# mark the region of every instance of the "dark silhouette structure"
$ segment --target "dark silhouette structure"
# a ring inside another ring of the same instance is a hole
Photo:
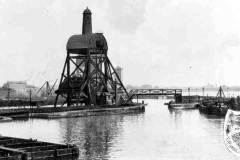
[[[56,90],[56,94],[55,107],[58,102],[59,96],[63,97],[65,100],[61,105],[67,104],[67,106],[92,105],[123,104],[129,99],[128,94],[126,90],[109,59],[107,55],[108,46],[105,38],[102,33],[92,33],[91,11],[88,8],[83,11],[83,18],[82,35],[74,35],[70,37],[67,43],[66,50],[67,48],[67,56],[64,65],[62,73],[58,90]]]
[[[138,100],[138,96],[153,96],[157,95],[155,96],[168,95],[174,95],[175,101],[177,103],[182,103],[182,89],[132,89],[129,93],[129,98],[130,96],[129,100],[133,99],[135,96]]]
[[[52,96],[53,94],[54,88],[56,84],[57,80],[56,80],[52,86],[50,86],[49,81],[45,81],[45,82],[41,87],[36,93],[38,94],[40,91],[44,91],[42,95],[48,97],[48,96]]]

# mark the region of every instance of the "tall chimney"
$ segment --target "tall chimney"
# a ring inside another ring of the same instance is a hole
[[[91,16],[91,12],[88,8],[88,7],[84,10],[83,15],[83,19],[82,32],[83,36],[85,34],[92,34],[92,23]]]

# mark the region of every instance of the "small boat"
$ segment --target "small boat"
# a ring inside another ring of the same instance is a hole
[[[191,103],[176,103],[172,101],[170,101],[168,105],[169,108],[172,109],[196,109],[198,105],[199,104],[195,102]]]
[[[227,112],[228,108],[228,106],[226,104],[222,103],[215,102],[217,103],[213,104],[207,104],[205,103],[199,104],[199,111],[206,114],[211,115],[221,116],[225,116]]]
[[[220,86],[216,99],[209,100],[205,100],[200,104],[199,105],[199,111],[206,114],[211,115],[221,116],[225,116],[228,110],[229,106],[227,105],[227,101],[225,100],[225,96],[223,91],[221,87],[222,86]]]

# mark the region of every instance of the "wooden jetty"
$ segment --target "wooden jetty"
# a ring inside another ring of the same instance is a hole
[[[6,137],[0,136],[0,160],[77,160],[79,155],[79,150],[77,149],[79,148],[74,145],[67,145],[44,142],[43,142],[31,139],[24,139],[20,138]]]

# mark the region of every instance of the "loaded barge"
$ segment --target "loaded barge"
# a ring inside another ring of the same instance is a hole
[[[220,87],[216,97],[209,98],[202,100],[202,101],[199,105],[199,109],[200,113],[203,113],[209,115],[221,116],[225,116],[228,110],[231,106],[230,105],[230,99],[225,97],[225,95],[221,86]]]
[[[44,142],[31,139],[27,139],[8,137],[0,136],[0,160],[77,160],[79,155],[79,148],[74,145],[55,144],[55,143]]]

